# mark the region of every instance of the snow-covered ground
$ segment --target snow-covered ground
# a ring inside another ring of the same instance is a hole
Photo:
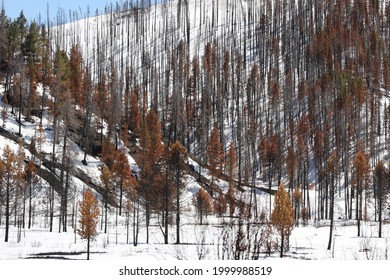
[[[127,241],[127,231],[124,225],[118,227],[118,233],[114,227],[109,228],[109,234],[100,233],[91,246],[91,259],[96,260],[192,260],[199,260],[199,250],[204,248],[206,253],[204,258],[210,260],[218,260],[218,244],[221,233],[221,227],[213,226],[195,226],[191,223],[181,227],[182,239],[182,244],[163,244],[163,237],[158,227],[151,227],[151,239],[149,244],[145,244],[145,234],[142,229],[137,247],[132,244],[132,232],[130,228],[129,245]],[[335,225],[332,249],[327,251],[329,235],[329,226],[299,226],[294,229],[290,238],[290,251],[286,254],[287,258],[311,260],[386,260],[390,258],[390,225],[386,224],[383,230],[383,238],[377,238],[378,225],[374,223],[363,223],[363,237],[357,237],[357,225],[344,225],[342,221]],[[68,233],[50,233],[47,228],[41,228],[37,226],[29,230],[22,230],[22,242],[16,243],[17,228],[11,227],[9,243],[0,242],[0,260],[10,260],[35,258],[40,259],[64,259],[79,260],[86,259],[86,242],[81,240],[77,234],[70,228]],[[278,252],[268,256],[264,254],[259,258],[279,258]],[[4,240],[4,228],[3,225],[0,229],[0,240]],[[175,227],[169,228],[173,236]],[[206,235],[202,243],[202,233]],[[174,237],[171,235],[171,242],[174,243]],[[189,221],[195,217],[187,217]]]

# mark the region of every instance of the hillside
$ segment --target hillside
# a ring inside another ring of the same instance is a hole
[[[153,5],[136,6],[136,0],[106,7],[106,13],[79,20],[76,11],[68,19],[63,11],[58,13],[57,22],[42,24],[24,22],[22,18],[10,21],[3,10],[0,22],[1,129],[0,134],[0,235],[1,259],[30,258],[85,258],[84,247],[75,230],[79,218],[78,203],[85,188],[93,189],[99,202],[98,236],[92,258],[223,259],[277,258],[280,250],[280,238],[272,213],[277,208],[275,194],[284,185],[291,201],[294,229],[289,232],[281,256],[302,259],[388,259],[389,219],[390,55],[390,1],[313,1],[175,0]]]

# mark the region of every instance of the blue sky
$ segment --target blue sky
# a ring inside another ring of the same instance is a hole
[[[99,9],[99,13],[102,13],[106,4],[111,3],[111,0],[65,0],[61,1],[57,0],[4,0],[5,8],[7,16],[13,19],[19,16],[22,9],[26,17],[29,21],[33,20],[37,20],[40,13],[42,20],[46,21],[47,15],[47,3],[49,3],[50,18],[53,19],[56,17],[58,9],[60,8],[65,10],[68,17],[68,10],[77,11],[81,10],[83,14],[86,14],[88,5],[90,6],[91,15],[95,14],[96,9]],[[114,4],[117,1],[113,1]],[[119,3],[122,1],[118,1]]]

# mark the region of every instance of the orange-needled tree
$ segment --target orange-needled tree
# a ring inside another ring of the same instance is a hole
[[[271,219],[271,224],[275,227],[281,238],[280,255],[281,259],[283,256],[285,244],[288,244],[289,237],[291,233],[295,223],[294,212],[289,196],[285,188],[283,182],[279,188],[275,195],[274,202],[274,208],[272,212]]]
[[[83,195],[83,200],[79,204],[81,217],[79,221],[81,228],[77,230],[77,232],[81,238],[87,240],[87,260],[89,260],[90,250],[90,243],[97,235],[97,226],[99,214],[98,200],[96,198],[94,194],[91,190],[86,190]]]
[[[214,178],[219,176],[222,174],[224,163],[224,154],[222,144],[220,138],[219,132],[217,127],[214,127],[212,131],[211,132],[208,147],[208,162],[210,171],[212,178],[212,186],[214,183]]]

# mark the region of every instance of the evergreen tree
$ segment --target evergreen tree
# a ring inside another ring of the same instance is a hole
[[[286,171],[288,175],[289,180],[289,184],[288,186],[289,192],[291,192],[294,186],[294,184],[297,174],[298,161],[296,157],[295,153],[292,147],[291,146],[288,150],[287,156],[286,159]]]
[[[87,240],[87,260],[89,260],[90,250],[90,242],[94,240],[97,235],[97,226],[99,213],[98,202],[94,194],[91,190],[86,190],[83,194],[83,200],[79,202],[79,209],[81,217],[79,221],[81,227],[77,231],[81,238]]]
[[[9,25],[9,20],[6,15],[5,12],[4,7],[1,8],[0,17],[0,63],[1,67],[0,68],[0,72],[3,72],[4,63],[6,62],[6,56],[7,52],[6,45],[7,44],[6,39],[7,29]]]
[[[130,165],[126,153],[127,153],[125,149],[121,149],[116,151],[114,155],[114,162],[112,167],[113,177],[117,179],[117,184],[115,184],[119,186],[119,215],[121,216],[122,212],[123,196],[124,192],[131,193],[131,187],[135,185],[135,179],[132,175]]]
[[[116,155],[115,145],[109,141],[107,140],[106,139],[103,143],[101,152],[100,157],[103,163],[104,163],[112,172],[115,161],[115,153]]]
[[[140,114],[138,98],[139,90],[137,89],[138,90],[134,90],[131,94],[131,120],[130,129],[136,134],[134,135],[139,135],[141,127],[141,118]]]
[[[41,55],[42,41],[40,29],[39,25],[34,21],[29,25],[28,32],[24,41],[22,42],[21,47],[22,53],[26,61],[30,63],[35,63],[39,62],[39,59]]]
[[[181,200],[184,186],[183,179],[183,174],[186,168],[187,162],[187,152],[183,145],[178,141],[174,142],[176,143],[170,145],[167,157],[168,169],[172,177],[175,205],[174,209],[176,210],[176,244],[180,244],[181,206]],[[165,212],[166,234],[167,234],[168,213],[169,207],[168,203],[169,199],[169,188],[168,183],[164,193],[166,206],[165,207]]]
[[[298,187],[295,187],[292,194],[293,201],[294,213],[296,224],[298,225],[299,222],[300,208],[301,203],[302,199],[302,194]]]
[[[23,74],[21,78],[20,85],[19,112],[21,112],[22,108],[22,102],[24,98],[27,104],[24,111],[26,115],[26,120],[31,121],[32,114],[36,114],[39,110],[39,105],[37,91],[37,85],[39,81],[42,81],[42,76],[39,65],[41,64],[43,56],[43,40],[41,36],[41,32],[40,27],[34,20],[29,26],[24,41],[21,42],[21,50],[24,60],[26,63],[26,75],[28,82],[28,86],[25,90]],[[20,133],[21,117],[19,113],[19,133]],[[22,94],[22,86],[23,88],[23,94]]]
[[[226,156],[226,171],[229,178],[229,184],[230,186],[233,182],[237,174],[237,155],[236,150],[234,146],[233,142],[231,142]]]
[[[6,145],[3,151],[3,174],[2,179],[5,190],[5,220],[6,218],[5,225],[5,242],[9,242],[9,232],[11,213],[11,200],[15,193],[14,179],[17,170],[16,161],[16,156],[12,149],[7,145]]]
[[[278,154],[277,138],[276,135],[273,135],[268,139],[265,138],[261,140],[259,148],[260,158],[265,164],[266,169],[264,170],[267,170],[267,175],[269,192],[271,192],[273,178],[276,170],[276,167],[279,155]],[[270,210],[271,208],[271,195],[270,193],[269,204]]]
[[[196,210],[197,211],[200,225],[203,225],[204,219],[205,218],[212,212],[212,205],[210,195],[204,189],[200,189],[197,193],[195,198],[195,202]]]
[[[83,60],[81,52],[79,49],[78,45],[73,45],[70,51],[69,64],[70,71],[69,80],[70,84],[69,86],[72,97],[75,103],[83,107],[85,106],[87,101],[86,98],[83,85]]]
[[[220,176],[222,174],[224,163],[224,156],[222,144],[220,140],[219,132],[217,128],[218,127],[214,127],[210,135],[210,137],[208,147],[208,164],[212,178],[212,186],[214,183],[214,177]]]
[[[50,87],[52,79],[52,64],[53,62],[51,58],[51,46],[49,38],[49,35],[45,27],[46,26],[42,26],[41,34],[42,44],[42,63],[40,68],[39,66],[39,70],[42,74],[41,80],[43,88],[43,90],[41,100],[40,124],[42,124],[45,104],[46,94],[47,88]]]
[[[157,114],[154,110],[150,110],[146,115],[142,125],[140,138],[140,142],[142,149],[142,155],[139,163],[141,167],[141,174],[139,194],[141,195],[145,202],[147,240],[147,244],[149,241],[149,227],[152,211],[154,210],[159,212],[162,208],[163,202],[162,186],[163,184],[162,159],[164,151],[162,141],[161,125]]]
[[[272,212],[271,219],[271,223],[275,228],[279,234],[281,238],[280,252],[280,256],[282,259],[286,246],[288,249],[289,238],[295,223],[294,210],[291,204],[291,202],[288,194],[284,187],[284,184],[282,183],[279,188],[275,195],[274,200],[274,208]]]

